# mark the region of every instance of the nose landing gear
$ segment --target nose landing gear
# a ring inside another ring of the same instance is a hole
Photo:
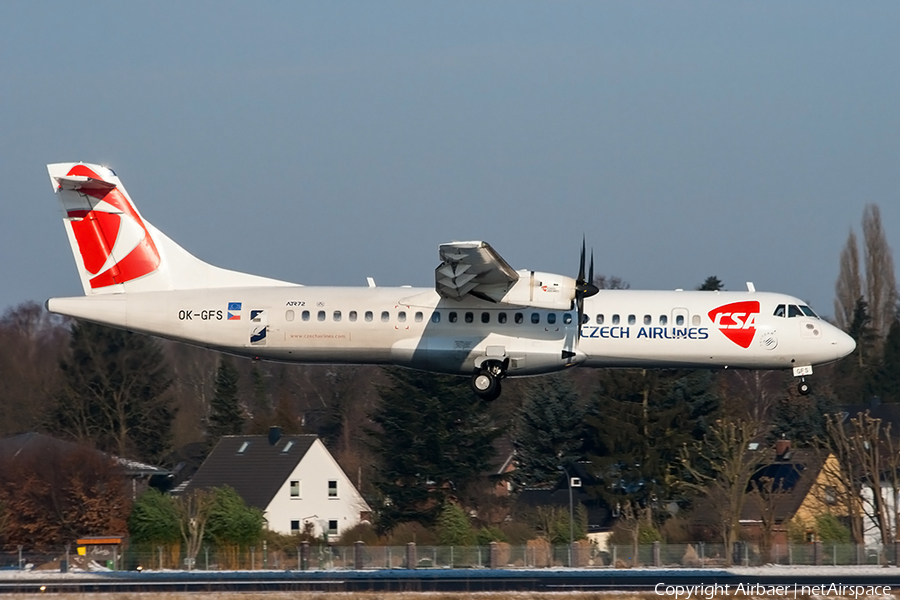
[[[806,376],[812,375],[813,370],[811,365],[807,366],[793,367],[793,375],[800,378],[797,388],[799,393],[804,396],[809,395],[811,389],[810,385],[806,380]]]

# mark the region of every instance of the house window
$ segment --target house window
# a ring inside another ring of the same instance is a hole
[[[328,498],[338,498],[338,482],[335,480],[328,480]]]
[[[290,523],[290,529],[292,534],[298,534],[300,531],[300,521],[298,520],[291,520]]]
[[[826,504],[831,505],[835,505],[837,502],[837,489],[833,486],[826,486],[824,490],[824,500]]]
[[[250,443],[251,442],[245,441],[241,444],[241,445],[238,450],[238,454],[243,454],[247,449]]]
[[[328,520],[328,535],[338,535],[338,520]]]
[[[290,494],[291,498],[301,498],[301,484],[300,480],[291,480],[290,483]]]

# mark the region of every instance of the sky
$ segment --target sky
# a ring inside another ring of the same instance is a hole
[[[0,173],[6,217],[0,221],[0,313],[24,302],[83,293],[44,165],[69,161],[95,162],[114,168],[145,218],[201,259],[219,266],[310,285],[365,285],[369,275],[380,285],[433,286],[440,242],[487,240],[515,268],[576,275],[582,236],[594,253],[597,273],[619,276],[638,289],[692,289],[714,274],[734,291],[753,280],[757,289],[791,293],[831,316],[839,255],[852,227],[858,234],[865,204],[878,203],[891,248],[900,250],[900,4],[894,2],[467,2],[237,2],[196,0],[187,2],[0,2]]]

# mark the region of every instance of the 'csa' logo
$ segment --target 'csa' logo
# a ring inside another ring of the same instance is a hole
[[[78,192],[100,200],[91,210],[73,210],[68,212],[68,217],[80,219],[71,222],[85,268],[92,276],[89,283],[93,289],[126,282],[144,276],[156,270],[160,263],[159,253],[142,220],[120,190],[114,188],[110,190],[84,189]],[[67,175],[85,176],[102,180],[96,173],[83,165],[75,165]]]
[[[760,310],[759,301],[743,301],[733,303],[716,308],[709,312],[708,316],[725,336],[733,342],[743,348],[748,348],[752,342],[756,332],[755,322]]]

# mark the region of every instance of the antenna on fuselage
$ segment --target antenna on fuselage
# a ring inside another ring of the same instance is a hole
[[[747,282],[746,281],[747,291],[752,293],[757,291],[753,282]]]
[[[370,288],[374,288],[377,286],[373,277],[366,277],[369,289]]]

